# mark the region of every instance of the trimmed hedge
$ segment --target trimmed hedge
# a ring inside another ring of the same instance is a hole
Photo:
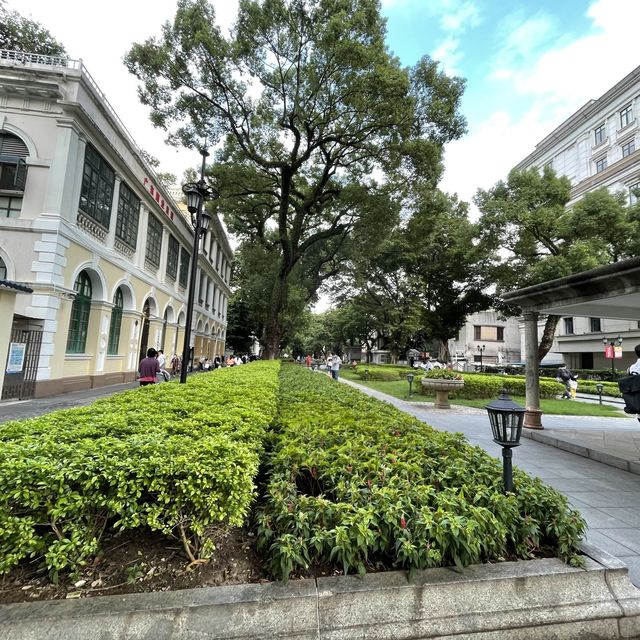
[[[497,396],[504,387],[510,395],[525,396],[526,390],[526,379],[520,376],[488,375],[476,373],[471,374],[463,373],[464,387],[458,391],[450,393],[450,397],[473,399],[478,398],[489,398]],[[563,393],[565,387],[554,380],[541,380],[539,384],[541,398],[553,398]]]
[[[343,570],[363,572],[369,567],[397,567],[420,568],[500,561],[508,557],[528,558],[543,554],[556,555],[573,564],[580,564],[578,546],[586,524],[560,493],[516,469],[514,476],[515,494],[503,494],[501,463],[477,447],[469,446],[462,435],[439,432],[412,417],[352,389],[296,367],[282,367],[276,430],[267,465],[268,480],[257,516],[258,543],[267,555],[270,570],[284,580],[293,572],[313,566],[333,566]]]
[[[164,384],[144,387],[101,400],[88,407],[59,411],[37,418],[0,425],[0,444],[3,453],[0,463],[0,574],[27,557],[42,556],[53,577],[62,569],[75,567],[97,552],[105,530],[113,532],[145,527],[179,539],[191,559],[208,555],[214,547],[207,537],[207,527],[213,523],[243,524],[255,496],[254,481],[259,465],[266,433],[275,413],[279,363],[262,362],[191,377],[186,385]]]

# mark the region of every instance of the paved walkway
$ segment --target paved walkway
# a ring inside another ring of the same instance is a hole
[[[524,439],[513,455],[514,464],[565,494],[574,506],[579,509],[588,524],[587,541],[623,560],[629,568],[629,575],[636,586],[640,587],[640,476],[624,470],[529,439]],[[345,380],[345,382],[372,396],[384,400],[438,429],[464,433],[472,444],[480,446],[495,457],[501,458],[501,448],[493,442],[486,411],[465,407],[455,407],[450,410],[435,409],[431,403],[406,402]],[[536,433],[579,433],[584,434],[603,432],[611,429],[640,439],[637,419],[623,419],[564,416],[544,416],[545,430]]]

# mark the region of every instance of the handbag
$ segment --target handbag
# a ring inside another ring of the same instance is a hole
[[[636,414],[640,413],[640,375],[632,374],[620,378],[618,381],[618,387],[622,394],[625,403],[624,412],[630,414]]]

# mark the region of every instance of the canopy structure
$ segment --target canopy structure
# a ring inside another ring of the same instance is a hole
[[[542,429],[539,395],[537,322],[539,314],[548,314],[632,320],[640,320],[640,257],[636,257],[507,293],[502,296],[504,301],[522,307],[525,327],[525,355],[526,367],[526,411],[524,427]]]

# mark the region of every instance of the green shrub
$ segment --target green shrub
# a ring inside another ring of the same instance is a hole
[[[450,397],[455,397],[472,399],[481,398],[490,398],[498,396],[503,387],[510,395],[525,396],[526,382],[525,377],[517,376],[471,374],[464,374],[465,383],[463,388],[450,393]],[[552,398],[563,393],[565,387],[554,380],[540,380],[540,398]]]
[[[265,435],[275,413],[279,364],[262,362],[191,377],[186,385],[168,384],[150,386],[119,394],[86,407],[56,412],[37,418],[0,425],[0,443],[3,453],[0,463],[0,573],[5,572],[22,559],[42,555],[51,573],[78,565],[97,552],[103,532],[147,527],[178,539],[192,559],[210,554],[213,546],[206,536],[206,528],[213,523],[243,524],[255,495],[254,481],[260,461]]]
[[[570,509],[566,497],[516,469],[514,478],[515,494],[503,494],[501,464],[479,448],[468,445],[461,434],[441,433],[387,404],[372,399],[352,389],[294,367],[282,368],[277,424],[272,451],[267,459],[268,480],[257,517],[259,547],[265,551],[271,571],[285,580],[291,572],[314,566],[334,566],[343,570],[364,572],[367,566],[392,566],[418,568],[497,561],[509,557],[529,558],[544,553],[557,555],[574,564],[579,563],[577,548],[586,525],[577,512]]]

